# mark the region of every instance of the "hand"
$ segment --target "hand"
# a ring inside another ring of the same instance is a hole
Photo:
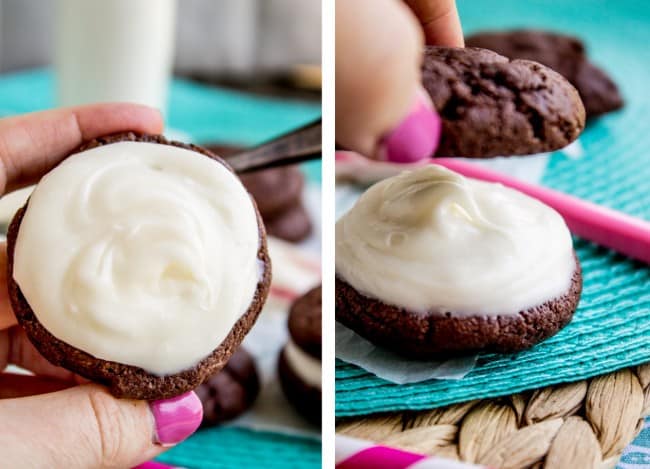
[[[420,84],[420,68],[424,43],[460,47],[464,44],[460,23],[454,0],[336,0],[336,141],[347,149],[359,152],[369,157],[397,162],[412,162],[431,155],[438,144],[440,122],[428,96]]]
[[[115,399],[101,386],[90,384],[79,385],[83,380],[67,370],[52,365],[40,355],[17,324],[7,294],[6,245],[0,248],[0,372],[9,364],[14,364],[33,372],[35,377],[0,373],[0,447],[2,451],[2,467],[63,467],[72,469],[95,467],[132,467],[156,456],[170,446],[189,436],[200,424],[202,412],[201,403],[193,392],[169,400],[152,402]],[[160,114],[155,109],[129,104],[103,104],[29,114],[0,120],[0,193],[34,181],[54,166],[83,141],[111,133],[130,130],[148,133],[161,133],[163,125]]]

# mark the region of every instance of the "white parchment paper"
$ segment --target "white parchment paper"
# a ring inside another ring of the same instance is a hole
[[[461,379],[472,370],[476,362],[476,356],[470,356],[441,361],[428,361],[410,360],[374,345],[341,324],[336,322],[336,355],[339,359],[358,366],[380,378],[396,384],[414,383],[434,379]]]

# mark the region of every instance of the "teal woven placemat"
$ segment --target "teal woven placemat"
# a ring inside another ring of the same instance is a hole
[[[464,379],[457,381],[434,381],[398,386],[379,379],[361,369],[338,360],[336,366],[336,412],[339,417],[408,409],[425,409],[473,399],[493,397],[562,382],[579,380],[650,360],[650,268],[582,240],[575,240],[575,246],[582,263],[584,274],[584,291],[574,321],[556,336],[532,349],[515,355],[484,354],[479,359],[477,367]],[[606,67],[621,87],[627,103],[623,111],[607,116],[588,126],[581,139],[585,154],[580,160],[571,160],[558,154],[552,156],[543,180],[544,185],[650,220],[650,104],[650,4],[638,1],[580,1],[458,0],[461,16],[466,32],[487,28],[532,26],[574,33],[585,40],[595,61]]]
[[[217,141],[243,145],[254,145],[306,123],[320,116],[320,104],[262,98],[228,90],[204,86],[184,80],[176,80],[172,83],[167,127],[185,134],[194,142]],[[260,432],[231,428],[202,430],[164,455],[159,459],[171,464],[200,469],[245,467],[320,468],[321,456],[320,441],[266,432]],[[0,117],[50,108],[54,105],[52,76],[46,69],[0,75]],[[302,167],[312,181],[320,181],[320,162],[315,162]]]
[[[162,455],[157,460],[190,469],[216,469],[247,468],[288,469],[321,468],[321,442],[308,438],[293,437],[269,432],[259,432],[250,430],[225,427],[201,430],[185,442]]]

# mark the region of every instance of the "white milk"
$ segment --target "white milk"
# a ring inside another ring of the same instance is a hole
[[[106,101],[126,101],[144,104],[165,110],[166,101],[173,56],[176,0],[58,0],[55,57],[58,105],[63,106]]]

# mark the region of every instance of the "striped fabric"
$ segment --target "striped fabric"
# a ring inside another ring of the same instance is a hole
[[[335,443],[336,447],[335,459],[336,469],[481,469],[486,467],[439,458],[426,456],[384,446],[376,445],[370,442],[337,434]]]

